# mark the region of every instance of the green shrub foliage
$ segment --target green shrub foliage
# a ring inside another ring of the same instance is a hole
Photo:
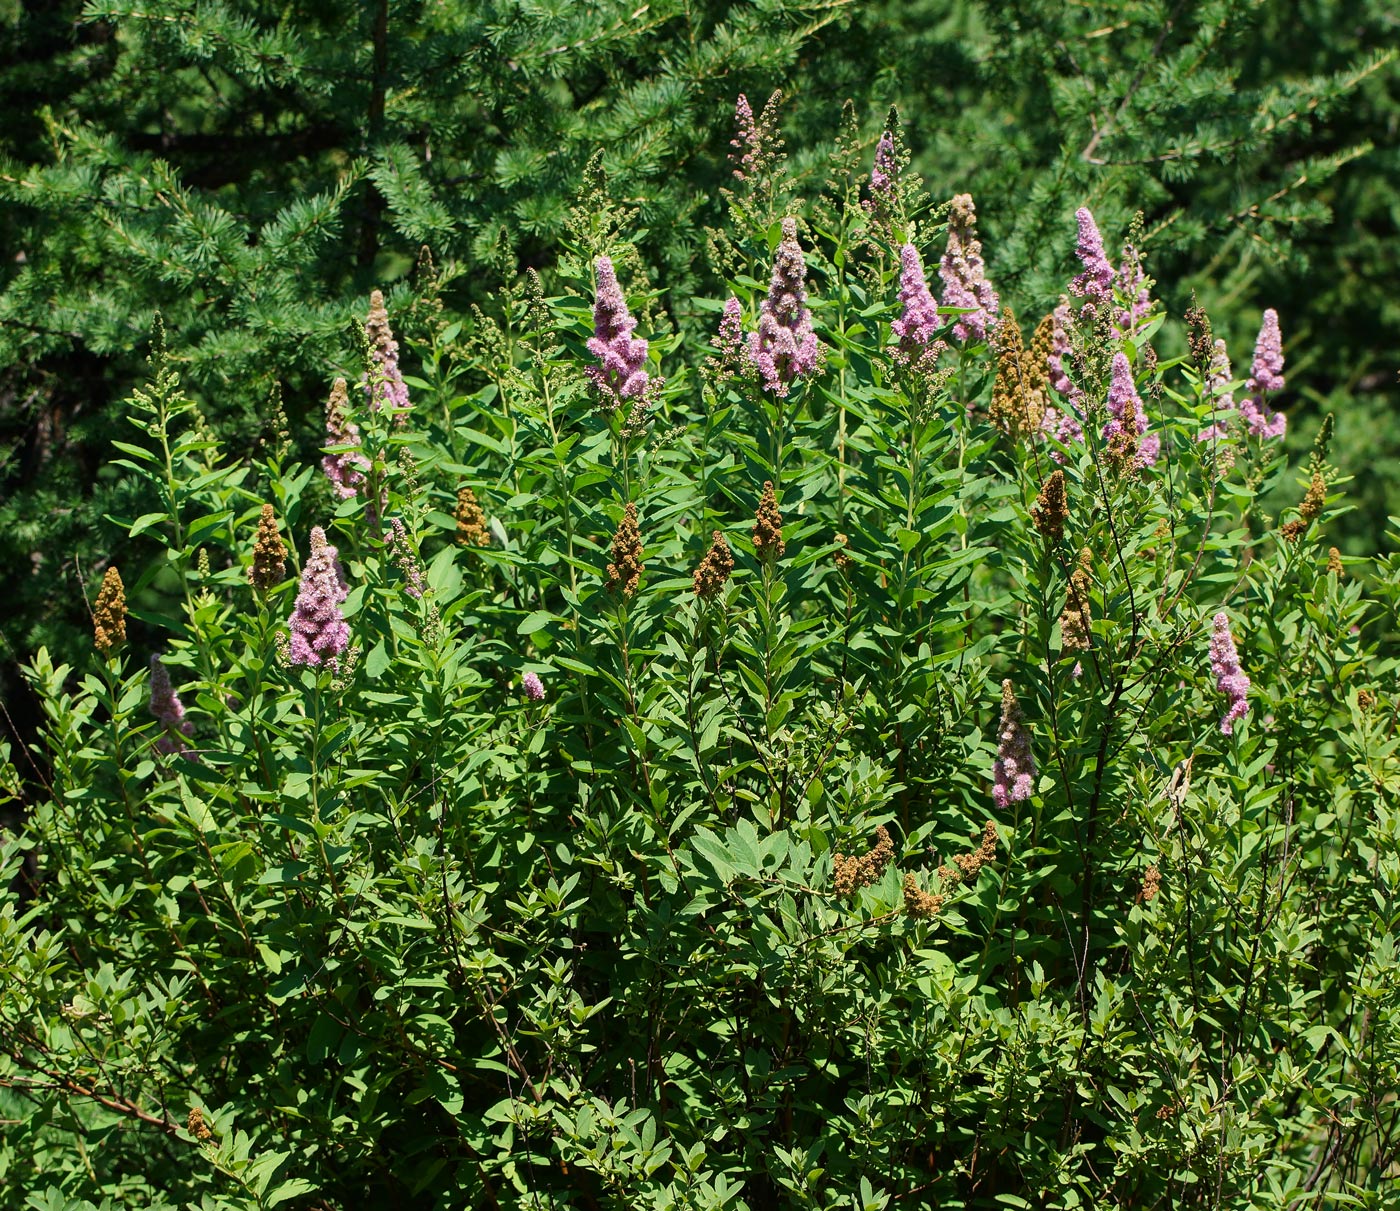
[[[641,220],[594,175],[566,225],[558,273],[506,273],[468,315],[402,293],[374,315],[354,361],[322,369],[332,406],[323,452],[303,461],[274,439],[251,462],[229,450],[182,391],[179,361],[159,337],[111,458],[140,485],[118,522],[161,552],[93,590],[101,648],[68,665],[41,650],[27,669],[47,716],[41,752],[10,754],[5,783],[35,782],[29,830],[1,850],[0,1176],[33,1207],[995,1208],[1392,1206],[1398,1165],[1396,667],[1376,643],[1400,590],[1400,565],[1328,553],[1342,485],[1322,426],[1305,463],[1250,429],[1271,424],[1279,365],[1268,334],[1223,370],[1200,311],[1180,357],[1156,353],[1167,313],[1112,229],[1106,253],[1081,217],[1082,264],[1056,319],[984,278],[970,198],[930,208],[892,141],[871,180],[869,150],[838,148],[802,221],[789,218],[786,169],[758,106],[713,244],[729,291],[693,301],[698,338],[658,307],[633,237]],[[1077,233],[1065,215],[1054,256],[1072,262]]]
[[[429,244],[455,309],[485,302],[499,267],[553,266],[583,167],[600,148],[618,198],[639,211],[634,241],[673,325],[698,337],[692,297],[717,294],[723,277],[707,259],[705,230],[722,222],[723,145],[738,92],[761,104],[777,86],[790,94],[782,116],[803,193],[820,190],[837,112],[851,100],[854,138],[869,155],[890,102],[905,112],[904,143],[938,199],[970,190],[985,211],[993,274],[1031,309],[1053,304],[1070,263],[1061,225],[1083,203],[1116,232],[1140,209],[1165,298],[1179,314],[1196,288],[1232,344],[1252,338],[1261,298],[1278,308],[1310,359],[1309,393],[1345,392],[1337,444],[1360,457],[1400,449],[1389,420],[1395,377],[1383,353],[1399,340],[1396,197],[1394,12],[1383,0],[1019,2],[888,0],[676,0],[519,3],[514,0],[315,0],[53,0],[0,6],[0,228],[7,254],[0,261],[0,560],[42,572],[16,580],[6,635],[23,652],[42,644],[71,661],[82,619],[60,572],[74,559],[87,576],[108,552],[93,537],[103,515],[126,509],[124,477],[101,465],[107,442],[124,434],[119,404],[140,376],[140,356],[155,310],[163,314],[184,381],[233,459],[250,457],[266,434],[267,400],[281,385],[298,451],[310,457],[324,365],[348,355],[345,322],[374,286],[403,308],[421,245]],[[1380,455],[1338,537],[1358,551],[1374,550],[1394,484]]]

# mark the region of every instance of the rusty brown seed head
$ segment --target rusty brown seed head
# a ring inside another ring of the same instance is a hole
[[[470,547],[484,547],[489,545],[491,540],[486,518],[471,487],[463,486],[458,489],[456,510],[453,515],[457,524],[456,533],[456,541],[458,545]]]
[[[253,560],[247,571],[248,582],[258,591],[265,594],[285,579],[286,556],[287,551],[280,534],[273,506],[265,503],[261,510],[253,551]]]
[[[96,649],[104,655],[126,641],[126,621],[127,609],[122,579],[117,566],[113,565],[106,569],[93,611],[94,642]]]
[[[1060,541],[1063,537],[1065,523],[1068,517],[1068,503],[1064,472],[1057,469],[1046,480],[1031,510],[1032,520],[1039,532],[1051,541]]]
[[[755,551],[761,562],[770,563],[782,558],[786,547],[781,535],[782,521],[776,499],[775,490],[771,481],[765,481],[756,514],[756,523],[751,535]]]
[[[612,561],[607,565],[608,590],[620,592],[625,599],[634,595],[638,589],[643,568],[643,552],[636,505],[630,502],[626,505],[624,516],[615,533],[611,547]]]
[[[694,593],[703,600],[713,599],[722,591],[734,568],[734,559],[727,540],[718,529],[712,532],[712,544],[693,574]]]

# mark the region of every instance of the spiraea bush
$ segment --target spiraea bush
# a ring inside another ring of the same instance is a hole
[[[434,317],[400,347],[397,316],[372,299],[359,364],[326,368],[327,434],[321,463],[300,465],[274,442],[253,462],[230,458],[187,398],[160,333],[114,458],[146,485],[125,531],[161,545],[158,559],[110,573],[93,599],[95,648],[83,665],[29,664],[48,722],[40,750],[8,755],[5,782],[33,786],[29,830],[1,850],[0,1175],[12,1206],[625,1208],[1372,1207],[1394,1206],[1399,1142],[1396,663],[1377,641],[1400,593],[1400,562],[1339,557],[1326,535],[1345,488],[1322,426],[1305,467],[1282,455],[1285,317],[1264,310],[1253,358],[1214,339],[1203,311],[1168,318],[1130,232],[1121,253],[1085,208],[1059,228],[1081,263],[1058,308],[1030,325],[988,277],[972,197],[930,204],[890,130],[870,163],[842,143],[820,197],[792,198],[770,116],[740,105],[727,225],[709,240],[732,294],[693,302],[711,317],[707,344],[673,330],[644,288],[629,216],[595,170],[569,224],[558,272],[505,276],[487,308]],[[1187,354],[1154,353],[1162,324],[1187,322]],[[1296,503],[1277,516],[1259,503],[1283,491]]]

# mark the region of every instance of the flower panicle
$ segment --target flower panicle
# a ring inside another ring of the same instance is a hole
[[[992,332],[992,341],[996,354],[996,372],[989,413],[992,423],[1015,442],[1040,434],[1046,409],[1044,391],[1036,380],[1033,351],[1027,351],[1013,310],[1007,306]]]
[[[339,376],[334,380],[326,405],[326,437],[325,446],[329,448],[322,459],[322,466],[337,496],[344,501],[353,498],[366,484],[366,473],[370,467],[369,459],[362,453],[360,429],[351,418],[347,381]]]
[[[731,151],[729,159],[734,166],[732,176],[736,181],[747,184],[758,184],[771,170],[782,154],[783,142],[778,133],[778,113],[783,97],[782,90],[775,90],[770,96],[760,115],[756,116],[746,95],[741,93],[736,100],[735,113],[736,136],[730,141]]]
[[[389,409],[397,426],[405,423],[411,405],[407,386],[399,366],[399,346],[393,335],[383,294],[380,290],[373,290],[370,297],[370,305],[365,324],[365,330],[370,349],[371,367],[360,383],[371,410]]]
[[[848,898],[861,888],[872,884],[880,878],[893,860],[894,856],[893,842],[886,827],[882,825],[875,830],[875,842],[866,853],[857,855],[845,855],[837,851],[833,856],[833,883],[837,895],[842,898]]]
[[[630,313],[610,257],[600,256],[594,262],[597,284],[594,307],[594,333],[585,346],[598,360],[598,365],[587,367],[586,372],[601,402],[616,407],[626,400],[638,400],[647,395],[651,380],[646,370],[649,345],[647,340],[633,336],[638,321]]]
[[[1076,253],[1083,267],[1082,271],[1072,279],[1069,287],[1072,294],[1084,299],[1086,303],[1097,307],[1112,301],[1115,270],[1107,258],[1102,237],[1091,211],[1086,207],[1080,207],[1076,212],[1078,235]]]
[[[169,672],[158,655],[152,655],[149,665],[149,691],[148,708],[151,715],[160,723],[163,730],[156,742],[157,751],[169,755],[179,755],[190,751],[183,741],[194,733],[194,723],[186,718],[184,706],[174,689]]]
[[[1122,303],[1114,309],[1113,336],[1120,341],[1134,338],[1152,310],[1152,301],[1140,252],[1132,242],[1126,242],[1123,247],[1120,265],[1115,275],[1114,285]]]
[[[1069,515],[1069,508],[1064,471],[1057,469],[1046,479],[1031,510],[1032,520],[1037,530],[1045,537],[1054,542],[1060,541],[1064,534],[1064,527]]]
[[[940,264],[940,276],[944,284],[943,306],[972,309],[955,320],[953,335],[961,341],[985,339],[988,329],[994,322],[1000,306],[999,297],[986,276],[981,244],[977,236],[975,205],[971,194],[955,195],[950,205],[946,249]]]
[[[1210,647],[1210,664],[1216,679],[1217,690],[1228,698],[1228,706],[1218,726],[1224,735],[1232,734],[1235,723],[1249,712],[1248,696],[1251,686],[1250,680],[1243,670],[1231,630],[1228,616],[1223,610],[1215,614],[1212,621],[1213,632]]]
[[[1270,413],[1266,403],[1267,394],[1284,390],[1285,380],[1283,373],[1284,360],[1278,314],[1271,308],[1265,310],[1256,343],[1250,376],[1246,384],[1246,396],[1239,401],[1238,410],[1251,434],[1263,440],[1281,439],[1286,431],[1286,416],[1280,412]]]
[[[349,627],[339,607],[348,594],[336,547],[328,543],[323,529],[318,526],[311,531],[310,553],[302,573],[299,591],[289,625],[290,638],[289,659],[293,665],[316,667],[326,665],[334,669],[349,645]]]
[[[127,607],[122,579],[117,565],[111,565],[105,571],[93,610],[94,646],[105,656],[127,640],[126,626]]]
[[[816,373],[822,362],[821,349],[806,302],[806,262],[798,237],[796,219],[790,216],[782,220],[782,238],[775,256],[767,297],[761,303],[757,330],[749,334],[746,360],[765,390],[780,398],[786,398],[794,382]]]
[[[998,754],[994,763],[994,778],[993,799],[998,808],[1005,808],[1009,803],[1029,799],[1034,791],[1035,768],[1029,733],[1011,679],[1005,679],[1002,684],[1002,712],[998,735],[999,741]]]
[[[878,141],[870,174],[869,198],[862,204],[868,213],[878,221],[888,222],[897,209],[899,176],[901,169],[894,131],[886,127]]]
[[[285,579],[287,549],[281,537],[273,505],[269,503],[263,503],[261,510],[253,551],[253,560],[247,571],[248,582],[260,593],[265,594]]]
[[[943,325],[938,313],[938,303],[929,287],[920,254],[914,244],[906,243],[900,249],[901,267],[899,297],[902,309],[900,317],[891,322],[892,331],[899,339],[901,352],[907,355],[916,354],[928,346]]]
[[[782,521],[777,502],[774,486],[771,481],[765,481],[755,516],[756,523],[751,535],[755,553],[763,564],[771,564],[782,558],[785,551],[785,544],[782,537]]]
[[[611,547],[612,560],[607,564],[607,587],[611,591],[620,593],[624,599],[629,599],[637,592],[644,567],[643,560],[643,551],[636,504],[628,501],[623,517],[616,530]]]
[[[1104,426],[1102,436],[1110,446],[1110,454],[1126,467],[1149,467],[1155,465],[1160,453],[1160,436],[1147,433],[1148,425],[1145,407],[1134,382],[1132,369],[1125,354],[1121,351],[1114,354],[1107,403],[1110,419]]]
[[[711,546],[693,573],[693,586],[695,595],[702,600],[712,600],[720,594],[733,571],[735,563],[729,544],[721,531],[713,530]]]
[[[486,517],[472,488],[465,485],[459,487],[454,517],[456,524],[456,545],[468,547],[485,547],[490,545],[491,539]]]

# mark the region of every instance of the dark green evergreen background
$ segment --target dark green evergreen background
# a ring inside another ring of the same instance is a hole
[[[158,308],[209,421],[236,448],[251,449],[269,427],[271,392],[281,384],[300,444],[312,451],[331,366],[348,355],[348,323],[379,284],[404,325],[417,249],[430,246],[459,308],[493,287],[496,263],[547,268],[587,157],[602,147],[614,196],[640,208],[647,232],[639,253],[667,301],[719,289],[704,252],[703,225],[717,220],[736,93],[761,101],[781,85],[788,147],[815,195],[844,101],[851,100],[871,151],[888,104],[899,105],[914,161],[935,200],[969,189],[978,201],[990,274],[1023,313],[1051,304],[1071,269],[1074,207],[1089,203],[1113,244],[1138,208],[1146,214],[1148,265],[1176,316],[1196,289],[1245,365],[1262,307],[1280,310],[1288,349],[1293,442],[1308,443],[1320,407],[1338,412],[1334,459],[1355,476],[1349,546],[1374,550],[1396,482],[1397,211],[1400,207],[1395,7],[1375,0],[1279,4],[932,0],[892,3],[687,0],[522,4],[481,0],[192,3],[181,0],[0,2],[0,199],[0,556],[8,573],[3,630],[8,661],[45,642],[64,653],[86,638],[80,583],[122,546],[105,513],[129,513],[123,476],[102,463]]]

